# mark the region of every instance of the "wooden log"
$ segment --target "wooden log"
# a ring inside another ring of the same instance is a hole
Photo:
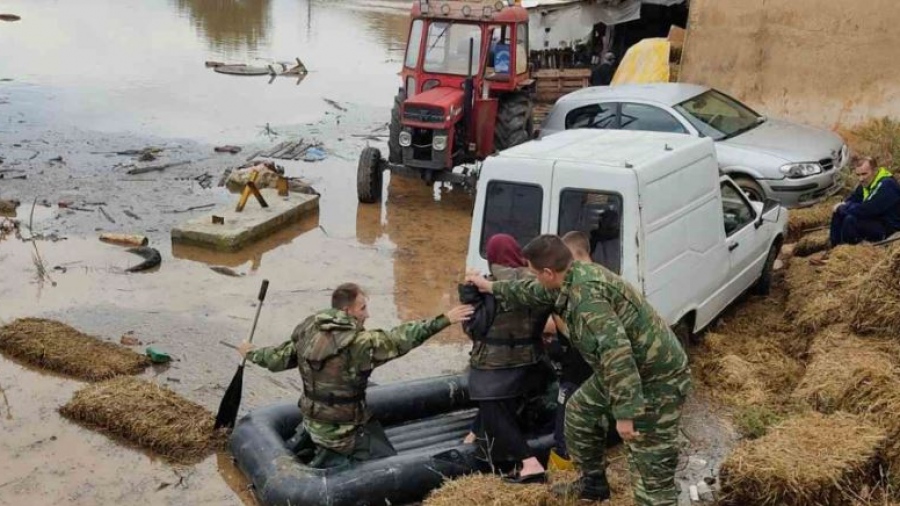
[[[105,233],[100,235],[99,239],[104,242],[114,244],[126,246],[146,246],[149,242],[148,238],[145,236],[133,234]]]

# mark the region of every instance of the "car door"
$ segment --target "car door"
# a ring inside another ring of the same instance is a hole
[[[727,284],[729,288],[728,301],[735,299],[755,282],[760,273],[758,266],[761,248],[765,246],[755,224],[757,213],[744,193],[730,179],[724,178],[720,181],[723,211],[723,224],[725,228],[727,248],[729,252],[730,264],[729,278]]]

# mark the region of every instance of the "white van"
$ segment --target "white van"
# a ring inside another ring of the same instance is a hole
[[[514,147],[484,161],[479,176],[467,264],[488,272],[484,246],[493,234],[506,233],[515,237],[522,246],[539,234],[564,234],[575,229],[586,232],[591,239],[592,258],[641,289],[647,298],[672,326],[688,336],[706,327],[733,301],[750,288],[764,294],[768,292],[772,268],[783,241],[788,212],[771,199],[765,203],[751,202],[733,181],[719,172],[712,139],[665,133],[587,129],[566,131]]]

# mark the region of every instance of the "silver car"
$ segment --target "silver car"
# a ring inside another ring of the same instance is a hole
[[[539,138],[573,128],[596,128],[672,132],[711,137],[715,142],[720,169],[736,181],[751,199],[761,201],[771,197],[787,207],[800,207],[813,204],[828,197],[839,189],[839,172],[850,161],[849,149],[840,136],[832,132],[762,116],[737,100],[709,87],[680,83],[591,87],[582,89],[564,96],[556,103],[541,127]]]

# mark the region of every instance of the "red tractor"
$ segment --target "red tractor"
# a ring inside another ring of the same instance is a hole
[[[361,154],[358,166],[357,185],[359,202],[375,203],[381,199],[384,170],[406,177],[420,178],[427,184],[442,181],[473,186],[475,175],[466,167],[462,173],[454,173],[453,168],[481,160],[493,153],[527,141],[532,137],[532,94],[534,82],[529,71],[528,12],[514,0],[418,0],[412,7],[410,29],[402,73],[402,86],[396,96],[391,116],[388,159],[384,160],[378,148],[366,147]]]

